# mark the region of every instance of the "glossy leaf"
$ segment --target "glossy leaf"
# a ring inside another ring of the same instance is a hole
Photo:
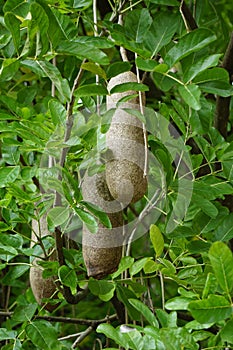
[[[164,61],[167,64],[171,67],[177,62],[188,55],[201,49],[216,40],[216,36],[210,30],[202,28],[193,31],[185,35],[179,40],[178,44],[175,44],[169,51],[165,57]]]
[[[195,301],[191,301],[188,307],[188,308],[192,315],[199,323],[204,323],[202,324],[216,322],[223,320],[227,318],[231,315],[232,311],[232,308],[230,303],[225,298],[225,297],[218,295],[210,295],[207,299]]]
[[[181,96],[188,105],[195,110],[199,110],[201,107],[200,100],[201,92],[198,86],[193,84],[188,84],[190,85],[184,85],[179,86],[179,92]]]
[[[227,245],[222,242],[214,242],[209,251],[209,256],[214,273],[217,280],[219,284],[223,290],[225,292],[229,295],[231,292],[233,288],[233,256],[231,251]]]
[[[147,306],[139,300],[135,299],[129,299],[130,304],[138,310],[144,317],[149,323],[150,325],[154,327],[159,328],[159,325],[157,320],[155,316]]]
[[[159,228],[155,225],[151,225],[150,228],[150,239],[151,241],[156,254],[156,257],[158,257],[163,253],[164,245],[164,239],[162,234]]]

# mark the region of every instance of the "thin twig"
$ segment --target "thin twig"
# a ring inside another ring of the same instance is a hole
[[[78,348],[77,347],[79,343],[80,344],[82,340],[83,340],[94,330],[92,326],[88,327],[84,332],[80,333],[80,334],[74,343],[73,342],[72,349]]]

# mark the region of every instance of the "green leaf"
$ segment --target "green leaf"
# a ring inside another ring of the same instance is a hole
[[[58,101],[54,99],[53,99],[49,101],[49,108],[52,120],[54,125],[63,125],[65,124],[66,116],[66,110],[62,104]]]
[[[113,296],[115,291],[115,284],[109,281],[101,280],[97,280],[93,278],[90,278],[88,283],[88,287],[90,290],[92,294],[97,296],[102,300],[106,302],[110,300]]]
[[[101,211],[101,208],[91,203],[85,201],[81,201],[80,204],[83,204],[94,216],[98,218],[103,225],[108,228],[112,228],[112,225],[110,220],[108,216],[105,212]]]
[[[69,101],[71,92],[70,93],[70,88],[68,83],[66,79],[63,79],[60,72],[57,67],[52,64],[48,61],[36,60],[36,62],[39,67],[43,72],[51,81],[55,86],[59,92],[62,97],[62,100]]]
[[[232,333],[233,325],[233,318],[231,318],[225,325],[221,330],[220,332],[220,336],[222,340],[222,341],[227,342],[233,344],[233,331]]]
[[[147,306],[139,300],[135,299],[129,299],[130,304],[143,315],[146,320],[148,321],[150,325],[156,328],[159,328],[159,325],[157,320],[155,316]]]
[[[17,322],[19,322],[30,321],[34,315],[38,307],[38,304],[27,304],[29,305],[18,306],[15,310],[13,316],[13,320]]]
[[[188,71],[185,72],[184,77],[184,81],[185,83],[189,82],[201,73],[207,69],[211,67],[213,67],[217,65],[220,57],[221,57],[221,54],[214,54],[207,57],[205,57],[198,61],[193,63],[190,67]]]
[[[147,91],[150,89],[147,86],[141,83],[127,82],[128,83],[123,83],[115,86],[110,90],[110,94],[119,93],[125,92],[130,90],[135,91]]]
[[[17,333],[16,331],[12,331],[8,330],[5,328],[0,328],[0,341],[8,340],[13,339],[15,339],[17,337]]]
[[[222,242],[214,242],[209,251],[209,256],[214,273],[217,280],[223,291],[230,295],[231,292],[233,288],[233,256],[231,251],[227,245]]]
[[[233,228],[232,224],[233,220],[233,213],[231,213],[225,217],[224,218],[219,224],[217,228],[214,231],[214,236],[216,241],[228,241],[233,238]]]
[[[164,241],[163,236],[159,228],[155,225],[151,225],[150,228],[150,239],[152,243],[154,250],[156,254],[156,257],[158,257],[163,253],[164,247]]]
[[[133,264],[130,268],[129,271],[131,276],[134,276],[135,275],[143,269],[148,260],[150,260],[150,258],[146,257],[147,258],[143,258],[139,260],[138,260],[135,262]]]
[[[101,77],[106,80],[107,79],[105,71],[98,65],[93,62],[86,62],[81,65],[81,67],[82,69],[92,72],[92,73]]]
[[[21,23],[19,19],[13,13],[9,12],[7,12],[4,17],[5,23],[8,29],[10,30],[14,44],[17,54],[18,52],[18,51],[20,43],[20,25]]]
[[[0,71],[0,82],[8,81],[12,79],[18,70],[20,65],[20,63],[18,59],[14,58],[6,58],[8,59],[4,59]]]
[[[166,302],[165,307],[168,310],[188,310],[188,306],[191,300],[190,298],[184,297],[175,297],[170,299]]]
[[[170,67],[174,66],[175,63],[179,61],[183,58],[194,52],[198,51],[211,43],[216,40],[216,36],[208,29],[201,28],[199,29],[193,30],[193,31],[185,35],[179,40],[178,44],[176,44],[170,49],[165,57],[164,62],[170,66]]]
[[[145,35],[150,27],[151,23],[152,23],[152,19],[148,10],[148,9],[144,8],[143,9],[130,11],[126,17],[124,25],[127,35],[132,38],[135,42],[139,43],[143,43]]]
[[[199,110],[201,107],[200,101],[201,93],[201,92],[198,86],[193,84],[188,84],[190,85],[180,85],[178,89],[181,96],[188,105],[189,106],[195,110]]]
[[[106,65],[109,64],[109,60],[107,56],[107,55],[97,48],[93,46],[82,43],[81,44],[78,40],[76,41],[67,41],[61,42],[57,48],[57,52],[59,53],[76,56],[77,57],[81,59],[87,59],[102,65]]]
[[[175,14],[169,13],[170,14],[161,12],[160,14],[154,17],[153,22],[149,31],[146,35],[144,39],[145,47],[149,49],[151,53],[151,58],[155,56],[160,50],[163,46],[167,45],[171,40],[175,32],[176,32],[177,26],[179,22],[179,18],[180,17]]]
[[[108,95],[108,91],[103,85],[97,84],[89,84],[87,85],[83,85],[81,86],[75,91],[75,95],[79,97],[88,96],[97,96]]]
[[[55,328],[48,321],[42,320],[37,320],[30,323],[30,324],[26,326],[25,330],[28,337],[37,349],[38,348],[44,350],[44,349],[51,350],[60,350],[62,345],[58,342],[57,337],[57,332]]]
[[[55,227],[59,226],[67,222],[68,221],[70,212],[68,208],[61,207],[57,206],[59,207],[52,208],[48,213],[47,220],[49,224],[50,227],[51,225]]]
[[[210,295],[207,299],[195,301],[191,301],[188,307],[188,309],[191,313],[194,318],[200,323],[210,323],[214,322],[215,323],[225,319],[229,317],[232,313],[232,308],[230,303],[223,296],[215,295]]]
[[[90,231],[90,232],[95,233],[98,231],[98,223],[92,215],[85,211],[79,208],[75,207],[74,208],[75,212],[83,223],[85,224]]]
[[[113,279],[119,276],[123,272],[127,270],[127,269],[131,267],[134,262],[134,258],[129,256],[124,256],[126,257],[122,257],[118,267],[118,270],[112,274],[112,277]]]
[[[111,64],[108,66],[106,74],[107,74],[107,79],[109,79],[111,78],[127,71],[130,71],[132,66],[129,62],[125,62],[119,61],[121,62],[115,62]]]
[[[58,271],[58,276],[62,284],[70,288],[73,294],[75,294],[77,290],[77,286],[78,282],[77,277],[75,270],[70,268],[67,266],[64,265],[60,267]]]
[[[18,166],[12,166],[8,167],[1,167],[0,170],[0,188],[2,188],[11,183],[12,183],[16,180],[19,175],[20,171],[20,167]]]

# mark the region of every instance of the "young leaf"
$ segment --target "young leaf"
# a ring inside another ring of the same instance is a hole
[[[223,296],[217,295],[210,295],[207,299],[195,301],[191,301],[189,305],[188,304],[188,309],[191,313],[194,318],[200,323],[210,323],[214,322],[215,323],[219,321],[223,320],[229,317],[232,313],[232,308],[230,302],[226,300]]]
[[[163,253],[164,245],[164,241],[163,236],[159,228],[155,225],[151,225],[150,228],[150,239],[152,243],[154,250],[156,254],[156,257],[158,257]]]
[[[193,52],[198,51],[212,42],[216,40],[216,36],[208,29],[201,28],[199,29],[193,30],[193,31],[183,36],[178,43],[170,49],[164,59],[165,63],[169,65],[170,67],[174,66],[174,64],[183,58],[187,56]]]
[[[147,306],[139,300],[135,299],[129,299],[129,303],[139,311],[145,318],[149,323],[150,325],[154,327],[159,328],[159,325],[157,320],[155,316]]]
[[[231,251],[227,245],[222,242],[214,242],[209,251],[209,256],[214,273],[217,280],[223,291],[230,295],[231,292],[233,287],[233,256]]]

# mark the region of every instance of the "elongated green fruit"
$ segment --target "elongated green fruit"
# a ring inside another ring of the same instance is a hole
[[[107,109],[116,108],[110,127],[106,135],[106,147],[110,150],[111,157],[106,164],[106,183],[113,198],[126,205],[137,201],[143,197],[147,189],[147,180],[144,173],[145,163],[145,136],[142,123],[137,117],[132,114],[135,111],[140,111],[139,98],[137,92],[133,91],[128,91],[120,93],[115,93],[107,97]],[[117,85],[124,83],[137,82],[137,78],[135,74],[131,72],[126,72],[116,76],[109,81],[108,87],[109,91]],[[137,94],[127,102],[121,102],[118,108],[117,104],[122,98]],[[145,97],[143,94],[142,103],[145,104]]]

